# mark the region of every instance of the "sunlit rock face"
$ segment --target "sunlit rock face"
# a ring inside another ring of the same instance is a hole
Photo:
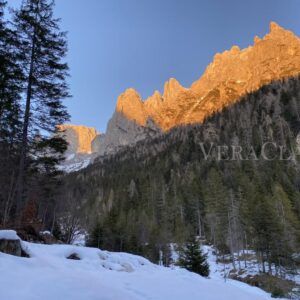
[[[172,78],[165,84],[163,96],[157,91],[149,98],[143,101],[138,93],[133,89],[129,89],[119,96],[116,107],[116,111],[123,114],[127,119],[133,121],[142,126],[146,126],[147,121],[150,117],[156,123],[161,130],[166,131],[175,126],[202,122],[208,116],[237,101],[240,97],[249,92],[254,91],[273,80],[277,80],[300,74],[300,39],[291,32],[272,22],[270,25],[270,32],[260,40],[259,36],[254,38],[254,45],[242,50],[235,45],[231,49],[220,54],[216,54],[213,61],[207,68],[201,78],[193,83],[190,88],[185,88],[181,86],[179,82]]]
[[[58,127],[59,131],[64,135],[66,139],[69,144],[67,152],[67,154],[88,154],[92,153],[92,142],[95,138],[97,135],[97,129],[79,125],[61,125],[59,126]]]
[[[126,117],[120,112],[116,111],[113,115],[108,124],[107,129],[105,134],[98,135],[92,142],[92,150],[96,153],[101,156],[103,155],[116,153],[120,148],[124,146],[133,145],[139,141],[149,138],[151,138],[160,133],[159,128],[149,119],[144,122],[140,122],[144,125],[141,125],[135,120],[130,119]]]

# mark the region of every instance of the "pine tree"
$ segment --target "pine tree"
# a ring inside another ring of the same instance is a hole
[[[220,172],[216,168],[211,168],[208,173],[206,182],[203,186],[203,194],[205,207],[206,221],[208,225],[210,233],[209,234],[210,239],[217,248],[221,254],[225,254],[228,250],[227,242],[228,228],[228,191],[226,187],[223,182],[223,179]]]
[[[23,82],[24,86],[24,96],[25,108],[22,125],[22,132],[20,156],[17,189],[17,213],[19,213],[24,205],[24,188],[25,172],[33,166],[35,170],[44,172],[55,171],[55,164],[62,158],[61,155],[66,149],[66,144],[62,138],[53,137],[57,130],[57,125],[64,123],[69,117],[62,100],[69,97],[68,88],[66,81],[68,74],[68,66],[63,60],[66,55],[67,45],[65,33],[60,31],[59,20],[54,18],[53,13],[54,1],[48,0],[24,0],[20,10],[14,11],[14,18],[13,22],[16,30],[18,32],[19,48],[21,56],[19,62],[23,69],[26,75]],[[34,167],[31,163],[33,157],[37,158]]]
[[[102,248],[103,246],[103,238],[104,240],[103,231],[104,231],[103,228],[102,224],[98,221],[94,226],[92,229],[90,234],[86,242],[87,246],[99,248]]]
[[[0,2],[0,81],[0,141],[12,145],[16,140],[20,124],[19,119],[21,111],[20,95],[22,90],[22,86],[21,84],[23,77],[22,69],[17,65],[18,55],[18,42],[16,34],[13,30],[9,28],[7,23],[4,19],[4,13],[6,2],[2,0]]]
[[[14,202],[16,183],[17,165],[19,150],[21,127],[20,116],[21,118],[21,97],[23,74],[22,70],[18,64],[19,53],[18,48],[18,40],[15,31],[10,28],[4,17],[4,13],[6,5],[6,1],[0,0],[0,180],[2,188],[0,192],[0,214],[2,225],[5,225],[9,219]]]
[[[209,275],[209,266],[207,262],[207,254],[203,254],[203,253],[198,240],[194,237],[195,238],[190,238],[190,239],[186,244],[182,251],[180,253],[178,264],[180,266],[192,272],[194,272],[201,275],[201,276],[208,277]]]

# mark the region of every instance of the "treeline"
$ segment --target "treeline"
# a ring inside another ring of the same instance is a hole
[[[274,82],[244,97],[239,102],[208,118],[202,125],[188,126],[175,129],[163,136],[140,143],[135,147],[128,147],[115,155],[76,173],[66,176],[64,199],[69,199],[75,220],[89,230],[89,244],[103,249],[132,252],[144,255],[155,262],[159,262],[159,254],[163,253],[164,264],[170,263],[170,243],[184,243],[192,233],[215,246],[220,259],[226,255],[231,255],[233,264],[237,268],[244,264],[247,250],[255,250],[262,271],[267,271],[275,266],[278,272],[284,268],[293,268],[298,264],[295,253],[299,253],[300,223],[300,194],[299,155],[287,160],[291,150],[300,151],[298,135],[300,131],[300,78],[292,78],[281,81]],[[217,150],[213,150],[206,160],[205,156],[212,145],[217,145],[242,147],[248,158],[231,160],[222,152],[219,160]],[[238,252],[238,260],[232,259]],[[264,149],[266,157],[260,155]]]
[[[66,35],[59,29],[59,21],[53,15],[54,2],[50,0],[23,0],[20,9],[11,9],[9,14],[6,1],[0,0],[0,186],[0,227],[8,227],[21,228],[24,224],[36,222],[50,226],[53,219],[56,203],[56,194],[59,182],[57,166],[67,145],[63,138],[56,136],[56,125],[64,123],[69,117],[65,107],[62,102],[69,94],[66,79],[68,75],[68,65],[64,62],[67,49]]]

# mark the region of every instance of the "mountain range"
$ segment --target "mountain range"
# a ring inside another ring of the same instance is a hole
[[[83,126],[69,125],[60,125],[59,130],[64,132],[69,143],[69,148],[67,154],[69,158],[81,156],[95,157],[115,153],[123,146],[134,144],[139,141],[162,134],[175,127],[191,124],[201,123],[208,117],[235,103],[244,95],[257,90],[264,85],[274,81],[298,75],[300,71],[300,39],[290,31],[284,29],[274,22],[270,22],[270,31],[263,38],[255,37],[253,45],[241,50],[238,46],[233,46],[231,49],[215,55],[212,63],[208,65],[203,75],[188,88],[183,87],[176,79],[172,78],[165,83],[163,93],[156,91],[144,101],[138,92],[132,88],[128,89],[118,97],[115,111],[108,124],[106,134],[100,134],[94,129]]]

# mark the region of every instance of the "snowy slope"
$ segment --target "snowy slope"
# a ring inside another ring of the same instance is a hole
[[[75,172],[87,167],[89,165],[94,161],[95,155],[91,154],[70,154],[58,167],[58,169],[67,173]]]
[[[261,290],[236,281],[229,280],[225,281],[213,274],[211,279],[207,279],[182,269],[173,269],[158,266],[141,257],[123,253],[112,253],[92,248],[64,245],[44,245],[22,242],[22,246],[32,258],[22,258],[0,253],[0,299],[11,300],[69,300],[184,300],[200,299],[205,300],[230,300],[234,299],[245,300],[255,300],[272,299],[269,295]],[[71,260],[65,258],[75,252],[82,260]]]

